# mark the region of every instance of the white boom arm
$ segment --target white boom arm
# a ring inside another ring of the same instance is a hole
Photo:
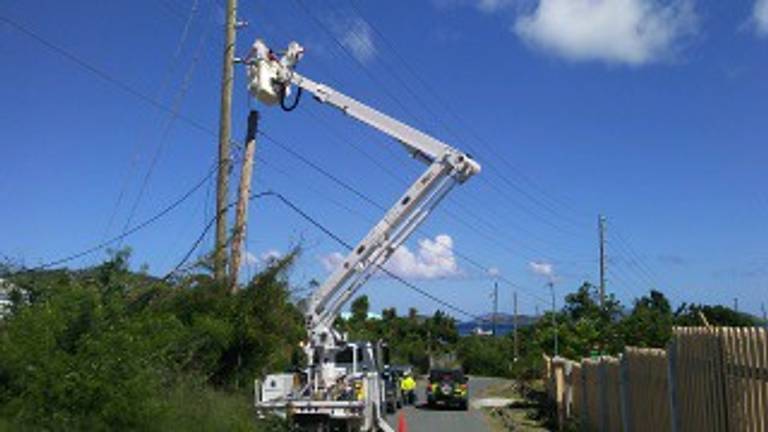
[[[307,324],[310,340],[307,352],[311,366],[330,362],[342,338],[331,328],[342,307],[369,278],[382,267],[395,251],[421,223],[457,182],[462,183],[481,170],[480,165],[469,156],[434,138],[329,87],[315,82],[296,73],[293,69],[304,50],[294,41],[280,60],[260,40],[256,40],[248,60],[249,90],[262,102],[273,104],[284,98],[291,84],[312,93],[318,101],[335,107],[352,117],[396,139],[416,158],[429,165],[426,170],[345,258],[341,266],[333,272],[312,296],[307,312]]]

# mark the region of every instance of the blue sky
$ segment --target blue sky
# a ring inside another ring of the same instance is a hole
[[[500,309],[510,311],[512,290],[518,290],[523,313],[546,307],[548,278],[554,277],[560,293],[597,278],[597,214],[608,218],[609,290],[625,302],[657,285],[676,302],[731,303],[737,296],[743,309],[757,314],[768,297],[768,192],[768,148],[768,2],[696,0],[438,0],[414,2],[241,0],[240,17],[251,24],[238,32],[238,52],[243,56],[257,36],[279,50],[295,38],[308,48],[298,70],[473,154],[484,166],[482,174],[457,189],[398,256],[393,268],[418,286],[475,314],[489,311],[493,278],[465,258],[500,272]],[[151,216],[201,179],[215,160],[216,138],[126,92],[117,81],[216,131],[223,13],[218,0],[106,2],[30,1],[1,4],[0,15],[109,75],[110,82],[0,19],[0,161],[0,253],[34,266],[83,249],[119,233],[130,217],[133,224]],[[262,130],[382,205],[390,205],[423,168],[389,139],[306,97],[293,114],[263,107]],[[357,242],[382,213],[267,140],[259,140],[254,189],[280,191],[350,242]],[[247,244],[251,259],[244,277],[264,265],[260,257],[302,244],[305,249],[291,277],[298,286],[324,277],[338,246],[275,200],[253,202]],[[124,241],[134,249],[134,265],[147,264],[153,274],[164,274],[182,257],[213,213],[214,185],[208,184],[169,216]],[[376,278],[364,289],[376,309],[391,306],[431,311],[439,306],[391,280]],[[234,103],[234,137],[241,140],[249,107],[244,70],[237,69]],[[98,253],[70,263],[81,267],[98,262],[104,255]]]

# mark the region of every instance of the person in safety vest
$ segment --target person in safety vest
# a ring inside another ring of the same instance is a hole
[[[404,404],[415,404],[415,396],[416,382],[411,373],[406,373],[405,377],[401,380],[401,391],[403,395]]]

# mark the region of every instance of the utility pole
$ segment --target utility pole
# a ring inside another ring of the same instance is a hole
[[[518,310],[517,293],[515,290],[513,293],[513,313],[514,313],[513,317],[514,355],[514,362],[518,361],[519,356],[519,352],[518,325],[519,325],[518,320]]]
[[[235,34],[237,23],[236,14],[237,0],[227,0],[227,4],[225,28],[225,41],[221,82],[219,139],[218,154],[218,164],[216,210],[216,230],[214,256],[214,275],[217,280],[222,281],[226,279],[227,271],[227,253],[226,249],[227,235],[227,216],[230,162],[231,122],[232,100],[232,92],[234,76],[234,64]]]
[[[599,255],[600,276],[599,297],[601,309],[605,308],[606,280],[605,275],[605,217],[599,214],[598,219],[599,241],[599,250],[600,256]]]
[[[551,280],[548,284],[551,292],[552,302],[552,322],[554,334],[554,355],[556,358],[559,354],[559,349],[558,332],[556,316],[556,303],[554,287],[554,284]]]
[[[733,300],[733,307],[734,311],[738,313],[739,311],[739,302],[737,297],[736,296]]]
[[[247,226],[248,208],[250,200],[251,183],[253,162],[256,144],[256,134],[258,129],[259,111],[252,110],[249,114],[244,157],[241,173],[238,194],[238,200],[236,210],[236,217],[231,248],[230,273],[230,290],[232,293],[236,292],[244,241],[247,230]]]
[[[497,335],[497,326],[498,304],[498,282],[494,280],[493,303],[492,329],[492,334],[495,338]]]
[[[761,310],[762,314],[763,324],[764,327],[768,327],[768,312],[766,309],[766,307],[765,302],[762,302],[761,305]]]

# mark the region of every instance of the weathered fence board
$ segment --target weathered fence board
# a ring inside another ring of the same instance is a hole
[[[584,431],[640,431],[681,432],[734,431],[761,432],[768,431],[768,331],[763,328],[703,328],[675,328],[672,342],[666,350],[654,349],[627,348],[620,358],[604,357],[573,362],[565,359],[547,362],[548,392],[557,404],[559,421],[577,417]]]

